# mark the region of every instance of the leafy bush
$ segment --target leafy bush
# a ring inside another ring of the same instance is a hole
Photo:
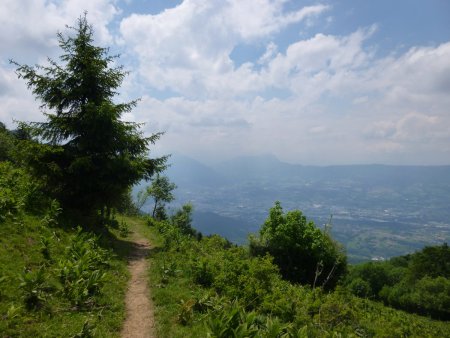
[[[303,214],[297,210],[284,213],[280,203],[276,202],[260,231],[260,237],[250,237],[250,250],[253,255],[262,255],[268,253],[274,257],[275,264],[279,266],[282,276],[290,281],[315,286],[323,286],[327,288],[333,288],[346,271],[346,256],[340,246],[325,232],[316,227],[312,221],[308,222]]]
[[[363,279],[359,277],[357,277],[350,282],[348,286],[349,290],[355,295],[359,297],[368,297],[373,296],[373,292],[370,283]]]
[[[8,130],[7,130],[5,126],[1,121],[0,123],[0,161],[6,161],[11,159],[11,150],[14,146],[14,139],[12,133]]]
[[[201,258],[197,261],[193,262],[192,267],[192,274],[194,282],[200,285],[205,287],[209,287],[213,284],[214,280],[214,276],[215,272],[209,260],[205,258]]]
[[[450,269],[450,249],[446,243],[440,246],[426,247],[419,252],[396,258],[386,262],[372,262],[360,264],[351,268],[344,284],[354,294],[361,297],[372,297],[383,301],[388,305],[408,311],[430,316],[441,319],[450,319],[450,307],[450,281],[448,277]]]
[[[213,337],[221,338],[230,337],[255,337],[258,333],[259,329],[262,325],[262,318],[258,317],[255,312],[248,313],[240,306],[238,302],[234,301],[226,304],[220,310],[211,312],[207,322],[208,337]]]
[[[163,235],[164,244],[164,248],[168,250],[172,248],[176,248],[180,246],[183,240],[185,240],[185,236],[182,234],[180,229],[166,221],[162,221],[157,223],[156,222],[159,233]]]
[[[119,235],[122,237],[126,237],[131,233],[129,225],[124,221],[121,221],[119,224]]]
[[[416,279],[420,279],[426,276],[435,277],[439,277],[450,278],[450,248],[445,242],[443,245],[437,246],[428,246],[424,248],[420,251],[412,255],[411,256],[411,261],[409,265],[412,277]]]
[[[170,219],[172,224],[178,228],[179,228],[182,234],[197,237],[201,234],[196,231],[192,226],[192,216],[193,208],[192,204],[189,203],[184,205],[172,215]]]
[[[215,275],[213,286],[217,291],[226,295],[231,298],[238,298],[250,309],[257,308],[263,301],[266,296],[271,293],[275,282],[279,279],[278,269],[272,262],[272,257],[268,256],[254,258],[250,258],[247,252],[242,248],[231,248],[223,253],[219,259],[218,264],[219,268]]]
[[[389,268],[387,265],[380,262],[368,262],[352,267],[346,279],[346,283],[352,286],[349,286],[351,290],[357,292],[354,294],[361,296],[362,294],[356,294],[360,291],[358,285],[365,288],[369,293],[366,294],[365,297],[378,297],[379,293],[385,285],[391,286],[396,282],[390,278]],[[362,286],[362,282],[366,284],[365,286]]]
[[[48,208],[42,220],[43,225],[46,226],[56,226],[58,223],[58,218],[62,211],[62,207],[61,209],[59,202],[57,200],[53,199],[54,200],[51,200]]]
[[[431,315],[432,317],[446,320],[450,319],[450,283],[449,279],[442,277],[433,278],[433,277],[426,276],[413,284],[410,284],[406,281],[390,286],[385,286],[379,294],[380,298],[388,304],[408,311],[426,315]]]

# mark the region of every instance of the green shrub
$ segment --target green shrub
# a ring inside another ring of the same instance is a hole
[[[209,287],[213,284],[214,280],[214,274],[215,272],[211,265],[209,260],[205,258],[200,258],[198,261],[193,263],[192,270],[192,274],[194,282],[200,285],[205,287]]]
[[[221,308],[215,310],[211,310],[206,324],[208,337],[226,338],[227,337],[263,337],[268,338],[293,337],[290,333],[292,330],[292,325],[280,322],[279,318],[259,314],[254,311],[247,312],[237,301],[226,302]]]
[[[355,295],[359,297],[363,297],[363,298],[372,296],[373,292],[369,283],[365,280],[359,277],[358,277],[354,279],[353,279],[348,286],[349,290]]]
[[[51,248],[52,237],[50,236],[45,236],[41,235],[40,239],[40,243],[41,245],[40,250],[44,258],[44,259],[49,260],[51,259],[50,246]]]
[[[449,307],[450,281],[447,277],[449,269],[450,249],[444,244],[436,247],[426,247],[421,251],[401,257],[397,257],[385,262],[372,262],[360,264],[352,267],[344,283],[349,291],[360,297],[372,297],[383,301],[388,305],[408,311],[441,319],[450,319]]]
[[[48,208],[42,220],[42,224],[45,226],[54,226],[58,225],[58,218],[62,212],[62,208],[61,208],[59,203],[57,200],[53,199],[54,200],[51,200]]]
[[[443,245],[435,246],[428,246],[417,252],[411,256],[411,260],[409,266],[411,274],[414,279],[418,280],[426,276],[435,277],[433,278],[439,277],[450,278],[450,248],[445,242]]]
[[[120,236],[125,238],[126,237],[131,233],[129,225],[124,221],[121,221],[119,225],[119,234]]]
[[[317,228],[312,221],[307,221],[305,216],[298,210],[284,213],[280,203],[276,202],[260,231],[259,237],[250,237],[250,250],[253,255],[260,255],[268,253],[274,257],[274,262],[278,266],[283,277],[293,282],[329,288],[333,288],[345,273],[347,268],[346,257],[340,245],[331,239],[328,233]]]
[[[23,170],[15,168],[10,162],[0,162],[0,221],[4,220],[6,216],[16,214],[24,208],[29,199],[29,195],[33,189],[29,178]]]

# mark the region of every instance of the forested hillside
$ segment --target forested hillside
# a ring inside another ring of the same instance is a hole
[[[404,256],[396,257],[384,262],[372,262],[359,264],[352,267],[346,279],[345,285],[357,296],[380,300],[389,305],[397,308],[444,320],[450,320],[450,247],[445,243],[440,246],[426,247],[420,251]]]

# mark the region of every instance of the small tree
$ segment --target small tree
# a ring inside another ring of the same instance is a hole
[[[334,287],[338,279],[346,272],[346,257],[339,245],[331,239],[328,233],[317,228],[312,221],[307,221],[305,216],[298,210],[284,213],[280,203],[276,202],[260,231],[260,236],[251,238],[250,249],[254,255],[263,255],[269,252],[274,258],[274,262],[279,266],[282,276],[291,281],[314,286]]]
[[[155,218],[158,210],[160,215],[164,209],[165,203],[168,203],[174,200],[174,196],[172,192],[176,189],[176,185],[170,181],[167,176],[162,176],[158,173],[150,186],[139,192],[138,197],[138,203],[139,207],[143,206],[148,198],[148,197],[152,197],[154,201],[152,211],[152,217]]]
[[[197,233],[198,234],[196,230],[192,228],[192,221],[193,205],[190,203],[186,203],[188,204],[185,204],[171,216],[171,220],[172,224],[173,224],[180,229],[182,233],[186,235],[197,236]]]
[[[69,27],[75,32],[74,36],[65,37],[62,33],[58,33],[59,45],[64,53],[60,56],[61,64],[49,59],[49,65],[32,67],[12,61],[17,67],[17,76],[26,80],[28,86],[42,103],[41,108],[50,111],[45,113],[47,122],[21,123],[37,141],[28,143],[28,147],[25,152],[28,156],[27,160],[37,178],[43,181],[49,193],[60,200],[64,208],[71,208],[88,215],[94,211],[115,206],[129,187],[143,179],[150,179],[156,170],[164,165],[166,158],[148,159],[148,147],[160,137],[161,132],[144,138],[140,130],[140,124],[122,121],[121,116],[136,106],[137,100],[126,103],[115,103],[113,99],[126,74],[122,67],[114,67],[110,66],[117,57],[108,55],[108,48],[93,46],[93,31],[86,18],[86,14],[79,19],[76,27]]]

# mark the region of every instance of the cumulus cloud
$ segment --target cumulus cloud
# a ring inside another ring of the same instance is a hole
[[[252,62],[246,63],[237,68],[230,57],[234,48],[241,43],[247,43],[271,36],[290,24],[299,22],[310,16],[316,16],[329,8],[323,5],[312,6],[285,13],[283,9],[283,1],[255,0],[243,1],[194,1],[188,0],[176,7],[155,15],[142,15],[134,14],[122,20],[120,27],[122,43],[132,47],[140,62],[140,73],[151,85],[160,89],[169,88],[187,96],[218,95],[224,93],[242,95],[243,91],[261,89],[261,80],[254,72]]]
[[[283,53],[278,52],[260,71],[249,68],[247,77],[256,79],[265,86],[278,86],[291,92],[288,98],[264,97],[257,94],[252,97],[227,99],[226,94],[219,98],[212,96],[208,99],[179,99],[155,100],[159,107],[152,107],[154,121],[164,121],[167,130],[174,128],[175,137],[167,136],[167,146],[176,149],[181,138],[185,150],[210,157],[214,155],[210,149],[218,149],[225,154],[271,152],[286,160],[293,162],[318,163],[365,163],[369,162],[408,163],[444,163],[449,154],[450,124],[449,99],[441,88],[446,85],[440,74],[446,71],[450,58],[449,43],[433,47],[415,47],[401,55],[377,59],[370,49],[364,47],[373,31],[371,27],[343,37],[318,35],[306,40],[295,42]],[[247,121],[247,128],[239,130],[228,127],[234,121]],[[249,89],[243,81],[236,78],[236,85]],[[164,106],[165,112],[157,113]]]
[[[56,33],[60,31],[67,32],[65,25],[74,25],[77,19],[86,11],[88,12],[88,19],[94,28],[94,36],[97,43],[101,45],[107,45],[113,42],[113,37],[108,28],[109,23],[120,12],[112,0],[67,0],[63,1],[53,0],[3,0],[0,12],[0,43],[3,47],[0,51],[0,120],[13,127],[12,120],[39,120],[43,118],[39,110],[39,105],[26,87],[23,80],[18,79],[13,66],[9,65],[8,60],[13,59],[22,64],[41,64],[46,62],[47,57],[57,57],[60,53]]]
[[[205,0],[185,0],[179,5],[154,15],[136,13],[122,18],[117,36],[108,29],[108,24],[120,14],[120,8],[114,0],[66,1],[39,1],[29,2],[31,10],[21,12],[19,22],[10,22],[4,11],[0,11],[0,20],[6,28],[0,35],[0,43],[10,46],[12,56],[24,54],[34,63],[39,61],[39,55],[51,55],[55,45],[55,32],[74,20],[86,8],[95,16],[96,42],[117,45],[125,51],[121,61],[133,72],[123,85],[121,98],[129,99],[142,94],[142,99],[137,108],[123,118],[146,123],[146,132],[165,131],[165,137],[156,145],[166,152],[178,152],[206,159],[218,159],[239,154],[272,153],[287,161],[318,164],[347,163],[426,163],[443,164],[450,156],[450,42],[426,46],[415,46],[404,52],[380,57],[377,53],[376,36],[381,27],[371,23],[348,34],[336,35],[316,23],[338,22],[332,7],[319,4],[287,10],[286,0],[209,1]],[[36,106],[23,84],[19,85],[12,70],[6,64],[0,64],[0,120],[11,119],[11,114],[25,120],[38,116]],[[244,45],[259,52],[240,63],[233,61],[233,52]],[[283,42],[279,38],[286,28],[294,28],[299,34]],[[15,1],[7,0],[5,4],[9,11],[17,10]],[[25,21],[40,21],[32,30]],[[29,3],[23,0],[21,8]],[[7,55],[3,48],[0,55]]]
[[[0,54],[1,58],[25,58],[34,61],[50,54],[57,45],[56,32],[64,30],[66,25],[75,23],[76,19],[86,11],[88,11],[88,16],[94,27],[97,41],[103,44],[108,44],[112,42],[112,37],[107,27],[109,23],[119,11],[111,0],[68,0],[64,1],[50,0],[3,0],[0,12],[0,23],[2,27],[0,34],[0,44],[9,48],[2,48]]]

